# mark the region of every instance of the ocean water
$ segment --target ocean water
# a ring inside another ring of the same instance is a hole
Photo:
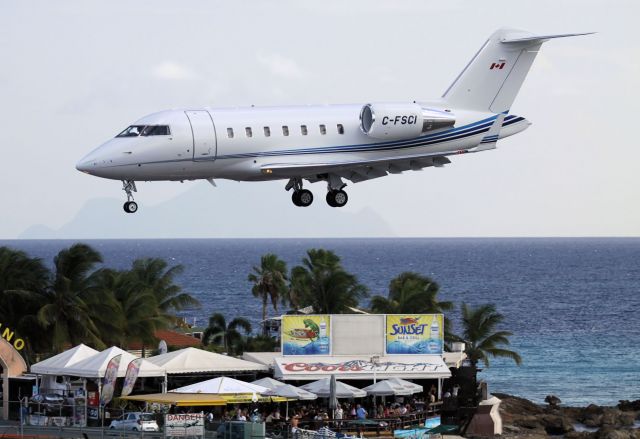
[[[202,302],[202,309],[184,313],[191,320],[202,326],[212,312],[221,312],[228,317],[241,316],[249,318],[257,328],[261,312],[260,301],[252,297],[247,275],[263,253],[275,252],[291,266],[299,263],[308,248],[333,249],[340,255],[346,268],[355,274],[370,289],[370,293],[386,295],[389,280],[401,272],[409,270],[432,276],[441,286],[440,299],[472,304],[495,303],[506,318],[503,327],[513,332],[512,347],[522,355],[525,363],[519,367],[508,361],[495,360],[480,375],[489,382],[490,390],[518,395],[540,402],[550,393],[560,396],[563,403],[581,405],[592,403],[615,405],[619,399],[640,399],[640,239],[367,239],[193,240],[96,240],[87,242],[101,251],[108,266],[126,268],[134,258],[161,257],[173,264],[183,264],[186,270],[177,281]],[[55,253],[73,241],[0,241],[0,245],[22,249],[50,263]],[[459,309],[447,316],[459,330]]]

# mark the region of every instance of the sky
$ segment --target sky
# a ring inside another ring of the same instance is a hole
[[[231,222],[258,214],[254,199],[279,214],[269,215],[260,229],[261,237],[288,237],[290,222],[312,222],[293,233],[297,236],[332,236],[331,228],[313,224],[315,217],[349,218],[338,235],[405,236],[640,236],[640,149],[634,129],[640,100],[640,34],[635,30],[640,4],[632,1],[380,1],[124,1],[77,1],[0,1],[0,122],[0,240],[30,235],[23,232],[41,227],[70,239],[94,226],[96,237],[118,237],[135,220],[140,237],[183,238],[190,216],[198,216],[206,204],[211,225],[216,223],[216,212],[224,211],[222,220]],[[453,158],[446,168],[404,173],[348,186],[349,204],[341,209],[330,209],[324,202],[325,184],[309,185],[317,200],[306,213],[293,206],[282,182],[256,183],[221,182],[218,188],[204,191],[205,182],[139,183],[136,199],[148,213],[131,220],[121,209],[125,197],[119,182],[83,175],[73,167],[81,157],[143,115],[164,109],[185,107],[349,103],[438,99],[488,36],[499,26],[525,29],[540,34],[597,31],[595,35],[545,42],[511,110],[534,123],[527,131],[499,142],[497,150]],[[86,212],[107,198],[115,212],[103,220]],[[182,222],[165,221],[161,211],[180,205]],[[225,236],[254,236],[246,229],[225,228]],[[197,237],[219,236],[198,229]]]

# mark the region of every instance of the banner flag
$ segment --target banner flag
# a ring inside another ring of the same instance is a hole
[[[105,374],[103,381],[102,392],[100,396],[100,402],[103,406],[109,403],[113,397],[120,363],[122,355],[122,354],[115,356],[110,360],[107,366]]]
[[[128,396],[131,392],[137,379],[142,359],[143,358],[138,358],[131,361],[128,366],[127,369],[122,391],[121,396]]]

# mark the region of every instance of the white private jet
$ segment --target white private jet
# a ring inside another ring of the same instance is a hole
[[[76,167],[80,171],[104,178],[122,180],[127,199],[123,209],[130,214],[139,209],[133,198],[137,181],[177,181],[205,179],[215,186],[215,178],[242,181],[288,180],[285,190],[293,189],[292,200],[295,205],[305,207],[313,203],[313,194],[303,187],[303,180],[327,182],[326,202],[334,208],[347,204],[344,179],[355,183],[405,171],[449,164],[449,155],[494,150],[498,140],[521,132],[531,124],[523,117],[509,114],[510,108],[543,42],[555,38],[590,34],[535,35],[514,29],[500,29],[492,34],[438,101],[306,106],[186,109],[162,111],[142,118],[80,160]]]

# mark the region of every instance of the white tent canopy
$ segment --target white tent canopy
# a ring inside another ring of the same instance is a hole
[[[301,389],[308,391],[315,394],[320,397],[330,397],[330,378],[324,378],[301,386]],[[365,397],[368,395],[365,391],[339,381],[336,381],[336,394],[337,398],[352,398]]]
[[[409,395],[413,393],[412,391],[401,386],[393,383],[389,380],[384,380],[368,386],[361,390],[366,391],[368,395],[379,396],[388,396],[392,395],[401,396],[405,396]]]
[[[52,357],[32,365],[30,369],[31,373],[45,375],[68,375],[67,370],[70,366],[97,354],[98,354],[98,351],[83,344],[81,344]]]
[[[182,393],[197,393],[220,394],[262,394],[270,390],[266,387],[245,382],[228,377],[219,377],[216,378],[196,383],[175,389],[174,389],[169,392]]]
[[[118,355],[122,355],[119,366],[117,377],[124,377],[129,363],[137,357],[119,348],[114,346],[76,363],[65,369],[64,375],[67,375],[90,378],[99,378],[104,377],[107,367],[111,359]],[[165,370],[143,359],[141,362],[138,377],[161,377],[165,375]]]
[[[262,371],[267,371],[269,368],[265,365],[203,350],[191,347],[147,358],[147,361],[166,370],[167,374],[179,374],[203,372],[220,372],[224,373],[231,372]]]

